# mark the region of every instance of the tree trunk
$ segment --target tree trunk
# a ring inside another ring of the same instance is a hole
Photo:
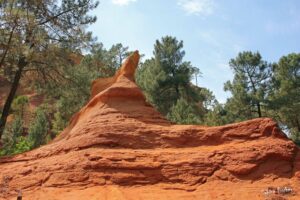
[[[261,101],[257,100],[257,104],[256,102],[258,117],[261,118],[262,116],[261,111],[261,107],[260,102]],[[251,77],[249,77],[251,82],[252,87],[255,94],[257,93],[257,91],[253,81]]]
[[[257,109],[259,118],[263,117],[262,116],[261,111],[261,106],[259,102],[257,104]]]
[[[19,59],[18,66],[18,70],[16,71],[14,79],[8,96],[5,102],[0,121],[0,139],[2,135],[6,124],[8,115],[11,108],[11,105],[15,96],[16,92],[18,88],[22,73],[23,69],[27,64],[27,63],[24,57],[22,57]]]
[[[296,119],[297,128],[299,133],[300,133],[300,123],[298,119]]]
[[[179,98],[179,85],[177,83],[175,86],[175,89],[177,96],[176,98]]]

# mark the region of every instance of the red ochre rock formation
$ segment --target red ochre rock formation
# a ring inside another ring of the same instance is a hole
[[[72,118],[68,127],[52,142],[35,150],[14,156],[0,159],[0,199],[16,199],[18,189],[22,191],[24,200],[48,199],[81,200],[141,199],[145,200],[182,199],[266,199],[271,198],[262,192],[269,187],[282,187],[286,186],[293,189],[293,193],[282,197],[286,199],[300,199],[300,158],[299,149],[280,131],[275,122],[267,118],[256,119],[239,123],[216,127],[210,127],[194,125],[173,125],[168,121],[150,105],[146,103],[144,95],[134,82],[134,75],[140,55],[136,52],[127,59],[114,77],[95,80],[92,85],[90,101]]]

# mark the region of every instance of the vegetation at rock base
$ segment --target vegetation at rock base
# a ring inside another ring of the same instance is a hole
[[[224,89],[230,91],[232,95],[223,106],[218,104],[208,113],[210,119],[215,119],[216,123],[210,123],[210,125],[220,125],[250,119],[257,117],[270,117],[276,120],[281,128],[297,143],[299,144],[300,138],[300,125],[299,127],[300,115],[300,54],[292,53],[281,57],[277,63],[268,63],[262,59],[259,53],[247,52],[242,52],[238,54],[237,58],[230,61],[230,65],[234,72],[234,78],[232,82],[229,81],[224,84]]]
[[[20,117],[20,118],[24,118],[24,114],[26,111],[29,101],[28,97],[26,96],[19,96],[15,97],[15,98],[12,103],[12,110],[16,112],[16,115]]]
[[[46,138],[49,127],[48,120],[45,112],[42,108],[38,108],[36,111],[35,115],[36,115],[32,123],[29,128],[28,140],[31,142],[31,147],[34,148],[41,146],[41,145],[46,143]]]
[[[247,51],[238,53],[237,57],[230,60],[229,65],[233,72],[234,76],[233,81],[227,81],[224,85],[224,90],[231,92],[231,97],[227,99],[226,103],[222,104],[217,101],[211,91],[192,84],[191,81],[194,74],[200,72],[189,62],[183,61],[184,55],[183,42],[169,36],[165,36],[161,41],[157,40],[154,46],[154,56],[142,63],[137,75],[137,82],[144,92],[149,102],[153,105],[171,121],[182,124],[204,124],[212,126],[217,125],[221,125],[251,119],[258,117],[270,117],[278,121],[279,125],[286,131],[295,142],[299,142],[300,126],[299,128],[300,106],[300,91],[299,87],[300,81],[300,54],[293,53],[282,57],[278,63],[271,63],[264,61],[259,52],[255,52]]]
[[[270,106],[270,115],[275,119],[283,126],[287,128],[291,134],[292,139],[299,144],[300,142],[300,54],[292,53],[282,57],[278,63],[274,64],[273,69],[272,85],[272,89],[269,96]]]
[[[0,1],[0,78],[5,80],[10,84],[0,114],[0,155],[7,155],[20,153],[41,146],[51,140],[65,128],[73,114],[77,112],[90,98],[90,85],[93,80],[100,77],[109,77],[114,75],[126,57],[132,53],[128,46],[118,43],[107,49],[87,31],[87,27],[97,19],[88,13],[98,6],[98,2],[87,0],[74,1],[67,0],[57,1]],[[259,52],[246,51],[238,53],[236,57],[230,60],[229,64],[234,76],[233,80],[224,83],[224,90],[229,92],[232,96],[224,103],[218,102],[209,88],[200,87],[197,83],[202,67],[208,66],[195,66],[189,61],[185,60],[184,43],[175,37],[165,36],[155,41],[152,57],[141,62],[136,75],[136,82],[143,91],[148,101],[170,121],[181,124],[202,124],[211,126],[220,125],[261,117],[270,117],[276,120],[282,128],[296,143],[300,144],[300,53],[294,53],[283,55],[276,64],[265,61]],[[29,90],[35,94],[41,95],[43,99],[38,105],[32,106],[32,98],[28,93],[24,95],[18,90]]]

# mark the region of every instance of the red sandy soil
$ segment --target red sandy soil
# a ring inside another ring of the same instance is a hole
[[[273,120],[266,118],[257,119],[218,127],[209,127],[193,125],[174,125],[169,122],[151,106],[146,103],[144,95],[134,82],[134,73],[140,57],[136,51],[132,56],[128,58],[113,78],[95,80],[92,86],[92,98],[78,113],[74,115],[68,127],[52,142],[38,149],[15,156],[0,159],[0,199],[16,199],[17,194],[16,190],[22,190],[24,200],[54,200],[58,199],[71,200],[125,200],[206,199],[295,199],[300,199],[300,159],[299,148],[284,135]],[[286,194],[264,194],[268,187],[291,187],[292,191]]]

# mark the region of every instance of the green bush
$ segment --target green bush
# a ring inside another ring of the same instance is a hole
[[[13,101],[12,106],[12,110],[14,110],[18,116],[21,116],[19,117],[23,118],[24,114],[29,103],[29,98],[26,96],[20,96],[16,97]]]
[[[30,147],[34,148],[38,147],[41,145],[46,143],[46,137],[49,129],[49,125],[47,117],[44,110],[41,108],[37,108],[36,113],[36,115],[34,121],[30,124],[29,131],[28,139],[30,142],[32,146]]]
[[[7,155],[14,154],[15,149],[17,144],[18,144],[19,138],[20,137],[22,136],[23,130],[23,122],[20,116],[17,116],[13,121],[11,124],[6,127],[3,135],[1,139],[2,139],[3,147],[1,151],[0,150],[0,155]]]
[[[32,146],[31,142],[29,141],[27,137],[21,136],[18,139],[17,137],[17,142],[14,148],[13,147],[13,152],[11,153],[16,154],[17,154],[27,151],[31,150],[31,146]]]
[[[167,118],[173,122],[175,122],[179,124],[198,124],[200,123],[200,119],[199,118],[194,112],[195,109],[190,105],[188,103],[185,99],[181,98],[178,100],[177,100],[176,104],[171,107],[170,111],[167,115]]]

